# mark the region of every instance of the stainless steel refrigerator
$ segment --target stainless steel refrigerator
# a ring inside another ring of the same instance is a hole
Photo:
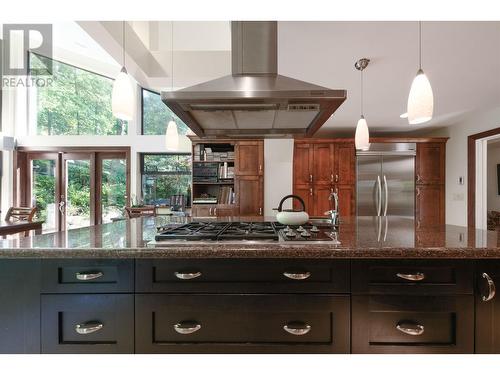
[[[415,193],[415,179],[414,175],[416,147],[416,143],[372,143],[369,151],[357,151],[356,155],[357,161],[357,216],[401,216],[414,219]]]

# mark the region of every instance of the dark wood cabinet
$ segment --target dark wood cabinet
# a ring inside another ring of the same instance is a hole
[[[339,193],[339,210],[346,216],[352,216],[355,212],[355,151],[353,141],[339,140],[296,140],[294,147],[293,186],[294,194],[301,196],[306,203],[306,209],[310,216],[325,216],[325,212],[332,208],[332,203],[329,199],[331,193],[335,191]],[[298,208],[296,201],[293,206]]]
[[[294,147],[293,164],[293,180],[294,186],[302,186],[311,184],[313,179],[313,144],[302,143],[298,144],[296,142]]]
[[[416,198],[415,221],[417,229],[433,226],[442,225],[445,223],[445,190],[443,185],[416,185]]]
[[[350,353],[350,312],[348,296],[315,295],[200,295],[138,294],[136,298],[136,352],[141,353]]]
[[[235,146],[235,174],[239,176],[263,176],[263,141],[257,140],[259,141],[238,141]]]
[[[0,354],[34,354],[40,352],[40,260],[7,259],[2,259],[0,262]]]
[[[415,166],[416,172],[416,184],[445,184],[445,142],[429,142],[427,143],[418,143],[417,146],[416,162]]]
[[[192,207],[192,216],[201,218],[206,217],[217,217],[234,216],[238,216],[239,212],[239,209],[237,205],[225,205],[219,204],[215,205],[205,204],[197,204]]]
[[[488,261],[482,261],[478,262],[476,270],[476,284],[475,307],[475,343],[476,353],[485,354],[500,354],[500,303],[499,296],[495,290],[495,286],[500,286],[500,261],[496,260],[490,260]]]
[[[239,176],[235,183],[235,189],[237,200],[237,204],[239,207],[239,213],[242,217],[246,215],[253,216],[259,216],[263,215],[263,177],[256,175],[254,176]]]
[[[352,300],[352,352],[357,354],[372,353],[419,353],[423,354],[444,353],[453,353],[457,354],[474,352],[474,303],[472,295],[444,296],[371,295],[353,295]]]
[[[118,353],[134,353],[134,294],[57,294],[55,295],[41,295],[41,321],[42,353],[84,353],[88,354],[107,353],[111,354]]]

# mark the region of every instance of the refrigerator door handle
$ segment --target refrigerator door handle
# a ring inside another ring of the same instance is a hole
[[[381,181],[380,176],[377,176],[377,195],[376,204],[377,212],[377,216],[380,216],[382,204],[381,205],[382,194]]]
[[[388,194],[388,189],[386,175],[383,176],[384,183],[385,197],[384,208],[384,212],[383,216],[387,216],[388,202],[389,195]]]

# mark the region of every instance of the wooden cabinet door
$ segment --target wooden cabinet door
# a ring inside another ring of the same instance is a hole
[[[356,173],[355,152],[355,148],[353,143],[336,143],[335,146],[334,160],[335,162],[334,182],[343,185],[356,184]]]
[[[492,285],[500,286],[500,261],[484,261],[477,264],[477,292],[475,299],[476,312],[475,317],[476,322],[475,331],[476,342],[475,343],[476,353],[487,354],[500,354],[500,302],[499,295],[492,294],[492,286],[489,285],[489,280],[495,284]]]
[[[257,175],[259,176],[263,175],[263,141],[240,141],[235,145],[236,163],[236,174],[242,176],[253,176]]]
[[[355,215],[355,193],[356,189],[355,185],[339,185],[335,187],[338,194],[339,200],[339,210],[340,218],[345,217],[351,216]]]
[[[239,205],[239,214],[242,216],[258,216],[263,215],[263,178],[259,176],[239,176],[236,180],[235,187],[238,205]]]
[[[315,185],[313,189],[313,204],[314,208],[311,216],[326,216],[325,212],[330,210],[333,206],[333,201],[329,200],[330,195],[333,191],[333,187],[327,185],[325,186],[319,185]]]
[[[311,144],[295,144],[294,150],[293,161],[293,181],[294,185],[306,185],[311,183],[313,178],[313,148]]]
[[[445,143],[417,143],[416,166],[416,184],[445,184]]]
[[[323,144],[313,144],[313,164],[312,181],[316,186],[317,184],[324,185],[331,185],[334,181],[334,173],[333,162],[334,148],[333,144],[329,143]]]
[[[313,216],[314,212],[313,201],[314,203],[313,194],[313,187],[310,185],[295,185],[293,191],[294,195],[301,197],[305,203],[306,211],[310,216]],[[293,201],[293,209],[301,209],[300,203],[295,199]]]
[[[212,212],[215,207],[215,205],[193,205],[192,208],[192,216],[195,217],[206,217],[213,216]]]
[[[444,185],[416,185],[416,209],[415,216],[417,229],[432,226],[440,225],[444,223],[445,219],[445,202]]]
[[[215,216],[220,217],[232,216],[236,216],[238,215],[238,211],[237,206],[233,205],[217,205],[214,210],[213,213]]]
[[[31,354],[40,353],[40,260],[0,259],[0,354]]]

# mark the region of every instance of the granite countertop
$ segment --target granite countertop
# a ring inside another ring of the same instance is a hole
[[[239,241],[228,242],[224,241],[191,242],[185,241],[153,242],[158,226],[179,225],[195,219],[165,216],[133,219],[83,228],[16,239],[0,241],[0,258],[251,258],[455,258],[500,258],[499,240],[497,232],[476,230],[450,225],[415,228],[413,221],[402,217],[379,218],[375,217],[360,217],[344,218],[338,233],[339,245],[330,242],[294,244],[279,242]],[[210,219],[204,218],[199,221],[273,221],[273,217],[250,217],[240,218],[228,218]]]

